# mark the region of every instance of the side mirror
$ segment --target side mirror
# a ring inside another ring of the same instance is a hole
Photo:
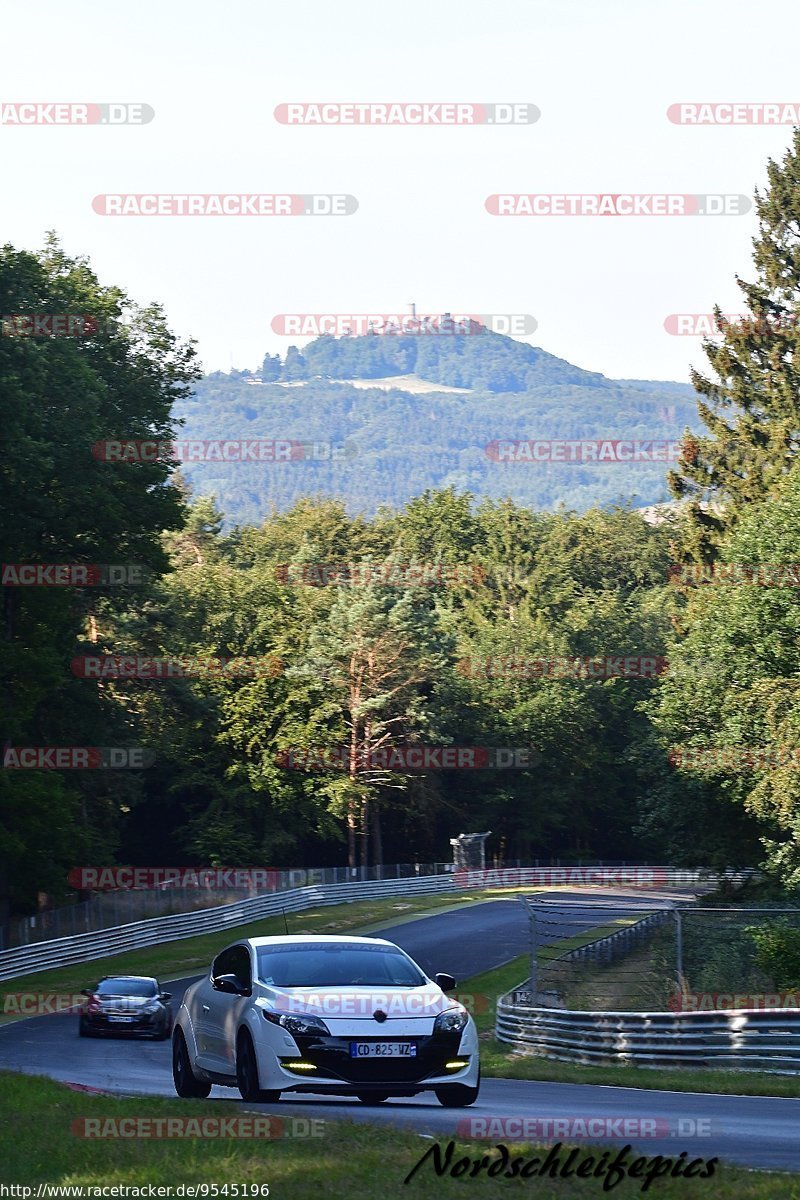
[[[94,993],[92,989],[87,988],[82,990],[80,994],[81,994],[87,997],[91,997]]]
[[[162,992],[160,995],[161,1000],[166,1002],[172,999],[172,993],[166,992]]]
[[[212,978],[212,985],[215,990],[228,994],[237,995],[241,996],[250,994],[250,989],[244,988],[239,980],[235,975],[229,974]]]
[[[455,989],[457,985],[456,981],[452,975],[445,973],[437,973],[434,977],[434,982],[440,987],[442,991],[446,993]]]

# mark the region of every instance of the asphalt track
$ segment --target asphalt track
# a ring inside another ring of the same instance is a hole
[[[754,1167],[800,1170],[800,1100],[678,1093],[598,1086],[484,1079],[478,1103],[465,1110],[446,1110],[428,1095],[368,1107],[355,1100],[296,1096],[262,1108],[283,1118],[290,1133],[293,1120],[345,1118],[412,1129],[425,1136],[445,1139],[452,1134],[487,1136],[487,1148],[502,1140],[512,1148],[514,1138],[548,1144],[560,1141],[630,1145],[643,1154],[675,1155],[687,1150],[689,1158],[718,1156],[726,1161]],[[0,1027],[0,1067],[126,1095],[173,1096],[169,1044],[115,1037],[79,1040],[75,1015],[51,1014]],[[529,935],[525,912],[518,900],[500,900],[415,920],[375,932],[407,949],[429,975],[444,970],[462,979],[500,965],[529,950]],[[585,927],[585,912],[568,907],[577,894],[558,893],[563,903],[549,937],[564,937]],[[236,1090],[214,1086],[210,1098],[240,1105]],[[168,981],[175,1010],[190,979]],[[606,1123],[587,1127],[585,1138],[581,1138],[582,1127],[547,1124],[554,1121],[583,1122],[600,1118]],[[598,903],[629,902],[607,892],[596,896]],[[626,1119],[639,1119],[638,1134],[621,1123]],[[598,924],[612,918],[613,912],[597,913]],[[540,1122],[523,1129],[519,1117]],[[639,895],[637,903],[648,908],[648,898]]]

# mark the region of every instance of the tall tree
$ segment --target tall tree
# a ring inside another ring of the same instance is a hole
[[[107,439],[150,439],[169,443],[175,432],[171,405],[185,396],[196,373],[193,347],[171,334],[159,306],[136,307],[119,288],[101,286],[86,259],[68,257],[52,234],[40,255],[6,246],[0,249],[0,312],[8,317],[91,316],[95,323],[70,336],[48,335],[10,319],[0,338],[0,421],[11,449],[0,462],[0,525],[4,563],[136,564],[157,573],[168,563],[160,542],[162,530],[181,525],[181,494],[171,483],[169,461],[113,463],[92,456],[92,445]],[[126,604],[125,590],[108,584],[90,588],[2,588],[0,717],[7,745],[108,745],[136,740],[131,721],[99,687],[70,675],[69,663],[80,636],[96,637],[98,625]],[[117,842],[120,808],[126,805],[134,780],[108,779],[108,772],[64,773],[4,770],[0,772],[4,834],[0,842],[0,892],[21,907],[35,904],[36,890],[63,891],[68,869],[79,855],[107,853]],[[35,855],[39,866],[35,878],[28,869],[28,855]]]
[[[753,283],[736,277],[748,311],[743,321],[725,321],[718,306],[715,312],[720,341],[706,340],[703,347],[713,375],[692,371],[692,382],[699,395],[698,410],[709,433],[702,436],[686,435],[679,467],[668,475],[672,495],[689,502],[689,534],[684,551],[695,560],[711,560],[724,533],[736,525],[748,505],[773,494],[795,459],[800,439],[800,172],[800,128],[782,160],[767,163],[768,187],[763,195],[756,191],[755,201],[759,232],[753,243],[757,276]]]

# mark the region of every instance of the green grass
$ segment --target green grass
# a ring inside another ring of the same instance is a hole
[[[600,1179],[501,1179],[437,1176],[428,1160],[405,1187],[403,1181],[435,1141],[409,1132],[345,1121],[324,1121],[317,1137],[283,1136],[272,1140],[191,1138],[154,1139],[141,1137],[88,1139],[73,1134],[71,1124],[81,1119],[248,1116],[243,1108],[228,1102],[199,1102],[159,1099],[120,1099],[82,1094],[45,1079],[2,1073],[0,1077],[0,1123],[3,1129],[0,1181],[36,1187],[39,1183],[81,1187],[126,1185],[239,1184],[241,1198],[243,1185],[269,1185],[271,1200],[381,1200],[400,1195],[421,1200],[517,1195],[536,1196],[538,1200],[575,1200],[604,1195]],[[663,1200],[684,1200],[688,1196],[712,1196],[717,1200],[800,1200],[800,1180],[789,1174],[750,1171],[718,1164],[712,1181],[657,1180],[645,1194]],[[465,1156],[476,1162],[483,1153],[495,1158],[494,1143],[458,1139],[451,1162]],[[642,1195],[642,1180],[625,1180],[612,1190],[615,1197],[626,1200]],[[508,1146],[511,1159],[546,1155],[548,1147],[534,1148],[513,1143]],[[600,1152],[583,1144],[572,1166]],[[287,1110],[282,1115],[285,1133],[291,1133],[293,1117]],[[448,1138],[436,1139],[444,1155]]]
[[[470,997],[486,997],[489,1003],[485,1010],[473,1012],[481,1042],[481,1067],[484,1077],[493,1077],[569,1083],[581,1083],[685,1092],[703,1092],[752,1096],[800,1097],[800,1077],[775,1075],[759,1072],[695,1068],[671,1069],[618,1066],[583,1066],[516,1052],[494,1037],[496,1006],[499,999],[529,975],[529,958],[523,956],[495,970],[472,977],[460,984],[458,991],[465,995],[468,1006]],[[566,942],[544,948],[537,957],[540,964],[564,950]]]

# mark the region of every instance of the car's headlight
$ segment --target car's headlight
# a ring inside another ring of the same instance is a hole
[[[468,1015],[465,1009],[461,1008],[455,1008],[446,1011],[437,1016],[434,1025],[434,1032],[461,1032],[467,1024]]]
[[[154,1013],[160,1010],[160,1004],[158,1000],[151,1000],[140,1010],[144,1013]]]
[[[314,1015],[298,1015],[284,1014],[280,1015],[262,1007],[263,1017],[273,1023],[278,1024],[292,1034],[302,1036],[331,1036],[330,1031],[324,1021]]]

